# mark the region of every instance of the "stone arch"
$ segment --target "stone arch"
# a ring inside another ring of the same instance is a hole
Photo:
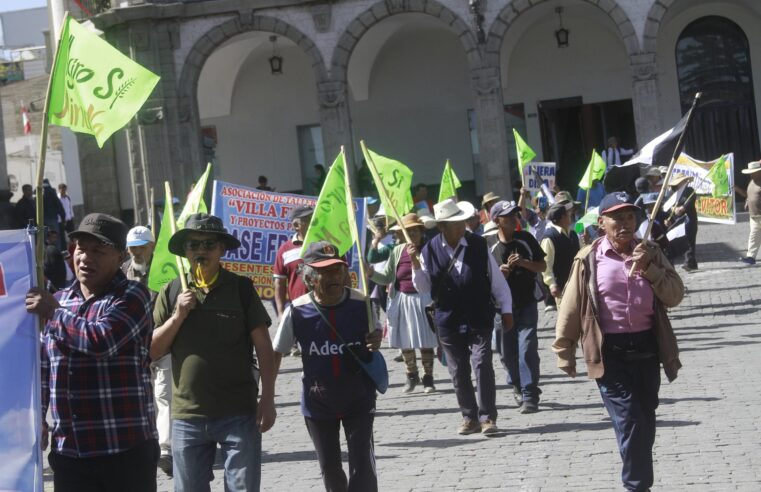
[[[499,13],[489,29],[485,50],[485,62],[491,66],[499,66],[501,49],[506,32],[514,21],[522,14],[531,8],[544,2],[546,0],[536,0],[529,2],[522,0],[510,0],[507,4]],[[579,0],[602,10],[615,24],[630,58],[640,52],[640,44],[633,26],[628,16],[615,0]]]
[[[209,30],[195,42],[185,58],[178,84],[178,116],[182,145],[189,153],[190,161],[187,166],[180,165],[180,172],[185,188],[189,183],[190,176],[200,173],[204,161],[203,157],[200,121],[197,100],[198,82],[205,62],[215,49],[228,40],[240,34],[253,31],[269,32],[289,39],[302,49],[312,61],[312,67],[318,84],[326,82],[328,78],[324,60],[318,48],[310,38],[299,30],[286,22],[273,17],[256,15],[252,12],[244,12],[234,18],[217,25]]]
[[[214,50],[226,41],[240,34],[253,31],[269,32],[290,39],[306,53],[312,61],[312,66],[318,84],[327,81],[327,74],[323,57],[314,42],[304,33],[284,21],[273,17],[256,15],[248,13],[229,20],[218,25],[206,32],[194,45],[187,54],[181,73],[179,91],[180,97],[195,97],[197,90],[198,80],[205,62]]]
[[[346,83],[349,61],[355,48],[366,32],[376,24],[384,19],[398,14],[411,13],[416,13],[428,15],[438,19],[453,30],[460,40],[467,57],[470,68],[474,69],[481,66],[481,54],[477,40],[468,25],[459,15],[435,0],[381,0],[360,14],[351,21],[340,37],[332,55],[330,73],[332,81]]]
[[[656,53],[657,39],[661,23],[669,7],[674,1],[668,1],[656,0],[649,10],[646,19],[643,34],[643,51],[649,53]]]

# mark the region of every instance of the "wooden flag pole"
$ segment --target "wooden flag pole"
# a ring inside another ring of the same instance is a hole
[[[150,201],[149,216],[150,229],[153,235],[156,240],[156,224],[155,207],[154,202],[155,204],[155,198],[154,187],[150,187],[149,196]]]
[[[37,287],[44,289],[44,264],[45,236],[43,196],[43,184],[45,168],[48,130],[48,115],[53,81],[56,70],[51,70],[49,77],[42,116],[41,129],[39,148],[39,158],[36,177],[36,223],[37,227],[36,234],[35,250],[36,266],[36,275]],[[60,51],[61,39],[59,39],[57,45],[55,54],[52,66],[55,68]],[[68,11],[64,13],[63,22],[65,26],[69,15]],[[40,327],[43,327],[42,320],[40,320]]]
[[[585,202],[584,213],[586,214],[588,209],[589,195],[591,190],[591,186],[589,189],[585,190]]]
[[[348,173],[346,169],[347,164],[344,145],[340,149],[344,166],[344,177],[346,193],[347,208],[347,212],[350,231],[354,244],[356,244],[358,253],[360,257],[359,262],[362,290],[366,306],[369,332],[375,331],[375,327],[373,322],[372,309],[370,301],[367,283],[368,279],[365,268],[365,261],[363,255],[356,218],[353,205],[353,196],[351,188],[351,181]]]
[[[173,200],[170,184],[168,181],[165,181],[166,209],[167,213],[164,215],[169,215],[169,217],[164,216],[164,220],[169,220],[170,230],[173,236],[177,231],[177,226],[174,214],[173,204],[172,200]],[[178,270],[183,292],[188,290],[188,287],[185,269],[182,259],[180,256],[175,255],[175,259]]]
[[[382,183],[378,191],[383,197],[382,202],[391,203],[386,190],[379,175],[374,162],[368,151],[364,140],[360,140],[360,145],[364,155],[365,155],[368,167],[375,179],[376,183]],[[398,212],[394,206],[392,206],[392,212],[394,217],[401,229],[407,243],[411,244],[412,242],[407,230],[404,225]],[[386,216],[388,216],[388,211],[386,211]]]
[[[685,126],[674,150],[664,181],[664,186],[662,186],[655,204],[651,213],[650,219],[645,233],[643,236],[641,244],[645,244],[650,236],[652,231],[653,225],[658,211],[662,205],[668,185],[667,185],[671,178],[677,160],[681,151],[683,145],[683,141],[688,131],[691,120],[695,109],[702,95],[702,92],[696,92],[693,103],[689,111]],[[629,274],[630,278],[634,273],[636,265],[632,265]]]

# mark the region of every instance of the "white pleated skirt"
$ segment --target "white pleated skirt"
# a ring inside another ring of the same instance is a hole
[[[431,301],[430,293],[421,294],[419,293],[409,294],[396,291],[393,296],[388,298],[387,311],[387,320],[389,335],[389,342],[391,347],[403,349],[436,348],[437,344],[436,336],[429,328],[424,309]]]

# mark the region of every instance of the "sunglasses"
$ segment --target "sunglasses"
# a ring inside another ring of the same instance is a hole
[[[185,241],[184,246],[184,250],[191,250],[196,251],[202,249],[208,251],[212,250],[220,241],[213,239],[208,239],[206,240],[189,240]]]

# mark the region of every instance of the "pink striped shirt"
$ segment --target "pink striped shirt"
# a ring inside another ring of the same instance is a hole
[[[630,278],[628,273],[633,263],[631,257],[624,260],[613,248],[606,236],[598,245],[596,253],[597,270],[596,275],[600,327],[603,333],[631,333],[645,331],[652,328],[654,316],[654,293],[650,282],[638,272]]]

